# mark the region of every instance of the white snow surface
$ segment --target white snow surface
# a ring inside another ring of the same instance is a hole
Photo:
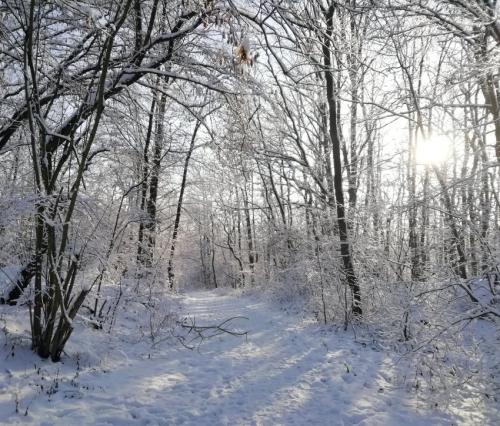
[[[80,325],[70,340],[63,362],[54,363],[40,359],[30,351],[25,319],[9,314],[11,307],[1,306],[0,316],[10,334],[0,333],[0,424],[80,425],[403,425],[500,424],[498,414],[481,406],[461,405],[441,411],[441,407],[431,407],[419,401],[416,394],[395,378],[406,367],[411,374],[411,367],[395,356],[364,344],[356,343],[351,332],[324,327],[283,311],[261,297],[237,294],[230,291],[193,291],[179,296],[184,315],[195,316],[197,325],[218,323],[230,317],[243,316],[249,319],[235,319],[228,324],[228,328],[248,331],[247,339],[225,334],[206,340],[195,350],[189,350],[172,340],[155,346],[133,327],[134,313],[121,320],[121,327],[112,335]]]

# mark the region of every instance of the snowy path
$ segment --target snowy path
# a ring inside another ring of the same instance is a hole
[[[194,315],[199,323],[210,324],[229,317],[243,315],[250,320],[239,320],[241,327],[249,331],[248,339],[224,335],[206,341],[197,352],[179,347],[168,347],[150,358],[143,351],[145,346],[134,348],[117,347],[109,352],[105,372],[100,369],[83,370],[72,387],[70,380],[63,381],[48,402],[46,393],[32,396],[20,387],[19,414],[15,414],[13,397],[7,389],[31,367],[7,367],[8,373],[0,373],[0,424],[85,425],[324,425],[426,425],[451,424],[450,419],[440,414],[417,410],[412,394],[392,386],[390,380],[393,364],[386,354],[353,343],[349,336],[306,324],[252,297],[210,292],[193,292],[185,295],[183,302],[186,314]],[[23,382],[19,379],[16,386],[22,386]],[[43,368],[53,368],[48,362]],[[22,416],[27,406],[28,416]]]

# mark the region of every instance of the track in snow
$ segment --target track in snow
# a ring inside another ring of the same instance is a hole
[[[195,317],[198,324],[214,324],[229,317],[244,316],[249,320],[236,320],[232,323],[248,331],[248,339],[224,335],[208,340],[196,351],[190,351],[180,346],[165,348],[148,359],[145,345],[138,347],[109,345],[105,372],[90,369],[80,373],[76,390],[71,394],[71,387],[67,382],[48,401],[45,395],[33,397],[30,404],[28,395],[21,400],[21,412],[29,403],[29,414],[26,418],[13,413],[14,406],[7,393],[21,371],[10,371],[11,379],[0,375],[0,384],[6,380],[5,391],[0,390],[0,417],[10,424],[147,425],[424,425],[451,424],[449,417],[419,408],[412,394],[390,384],[395,363],[385,354],[355,343],[348,334],[325,330],[315,325],[307,324],[254,297],[233,295],[221,292],[198,291],[185,294],[182,300],[185,313]],[[87,337],[87,344],[92,345],[92,337]],[[16,386],[24,386],[20,378]]]

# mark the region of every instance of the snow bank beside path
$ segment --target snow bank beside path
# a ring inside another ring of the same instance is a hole
[[[78,329],[67,351],[72,354],[63,363],[54,364],[40,360],[32,354],[22,336],[28,335],[4,306],[0,312],[8,326],[11,336],[0,341],[0,424],[81,425],[406,425],[496,424],[495,412],[479,407],[447,414],[418,402],[414,393],[407,391],[404,384],[395,384],[395,373],[406,367],[387,354],[355,343],[349,333],[327,330],[286,314],[253,296],[238,296],[228,292],[189,292],[182,297],[183,313],[195,317],[197,324],[215,324],[230,317],[243,316],[249,319],[235,319],[231,326],[248,331],[248,338],[223,335],[205,341],[198,350],[190,351],[180,345],[151,347],[151,343],[134,334],[132,322],[128,323],[130,333],[112,337],[101,331]]]

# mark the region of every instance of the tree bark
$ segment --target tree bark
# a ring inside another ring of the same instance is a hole
[[[179,196],[177,205],[173,231],[167,271],[170,289],[174,289],[174,280],[175,276],[173,268],[173,262],[178,232],[181,216],[183,199],[185,190],[190,159],[194,148],[197,133],[202,121],[198,121],[195,126],[191,139],[189,149],[185,159],[182,178]]]
[[[156,98],[157,94],[153,92],[153,96],[149,113],[148,125],[146,137],[144,145],[142,163],[142,180],[141,189],[140,208],[141,216],[138,233],[137,254],[137,260],[140,264],[144,264],[143,250],[144,238],[144,232],[145,222],[142,216],[144,214],[147,198],[149,167],[149,149],[154,119],[154,114],[156,106]]]
[[[322,49],[324,65],[328,108],[329,132],[332,147],[334,174],[334,189],[336,201],[337,224],[339,229],[340,249],[346,281],[349,286],[352,293],[352,313],[358,316],[362,315],[361,298],[361,292],[353,264],[351,243],[349,239],[344,196],[342,177],[341,148],[337,119],[336,96],[334,90],[335,85],[333,76],[331,54],[331,40],[333,32],[333,17],[335,10],[335,6],[331,5],[325,13],[326,23],[327,26]]]

